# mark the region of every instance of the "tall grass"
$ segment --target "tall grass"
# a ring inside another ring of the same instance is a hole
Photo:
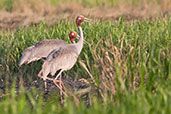
[[[171,99],[171,18],[167,18],[162,20],[156,19],[156,21],[134,21],[127,23],[121,17],[118,22],[114,23],[110,21],[97,21],[93,24],[84,23],[82,26],[86,42],[77,62],[73,69],[64,73],[64,74],[72,77],[76,80],[81,77],[85,78],[85,79],[92,89],[88,92],[89,102],[89,108],[85,105],[77,94],[66,91],[70,96],[69,98],[65,98],[65,102],[62,107],[59,103],[59,94],[53,93],[49,96],[48,100],[44,101],[41,89],[37,89],[33,85],[33,89],[27,89],[27,83],[30,84],[37,79],[37,74],[41,68],[42,62],[38,61],[18,68],[18,64],[22,51],[36,42],[45,39],[58,38],[67,41],[69,44],[68,35],[71,30],[77,31],[75,24],[67,21],[61,21],[55,25],[49,28],[45,23],[40,23],[39,25],[30,27],[25,29],[21,28],[12,33],[4,34],[0,36],[0,76],[4,83],[6,83],[5,92],[1,92],[0,107],[2,113],[40,113],[38,114],[47,113],[92,113],[96,113],[100,114],[109,113],[154,113],[171,113],[171,109],[170,105]],[[16,93],[16,88],[19,88],[19,92]],[[37,85],[43,88],[43,84]]]

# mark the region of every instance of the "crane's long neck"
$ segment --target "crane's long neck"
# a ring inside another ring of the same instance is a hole
[[[80,37],[79,41],[76,43],[77,52],[79,55],[83,47],[83,32],[81,26],[78,26],[79,33]]]

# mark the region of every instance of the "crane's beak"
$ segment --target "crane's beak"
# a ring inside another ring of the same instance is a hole
[[[90,22],[91,20],[87,18],[84,18],[85,23],[86,22]]]

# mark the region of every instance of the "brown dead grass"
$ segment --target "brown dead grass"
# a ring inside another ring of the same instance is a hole
[[[106,95],[110,92],[111,96],[112,98],[113,96],[119,88],[121,92],[122,91],[126,90],[125,83],[126,78],[128,78],[129,81],[131,81],[132,75],[130,72],[128,72],[127,66],[126,66],[129,60],[128,61],[128,56],[131,56],[131,60],[135,60],[135,56],[134,53],[135,49],[130,43],[129,46],[129,53],[128,50],[123,45],[125,41],[125,33],[123,33],[123,35],[120,41],[117,42],[121,45],[117,46],[115,46],[112,42],[112,36],[110,42],[101,40],[100,39],[96,46],[96,47],[95,47],[93,55],[97,63],[98,65],[99,63],[99,68],[101,71],[100,75],[99,76],[100,80],[103,80],[99,83],[100,93],[100,94],[104,101]],[[136,64],[136,69],[134,72],[134,77],[133,82],[130,82],[128,86],[131,88],[133,88],[136,90],[139,88],[140,84],[139,79],[140,81],[139,72],[138,74],[138,69],[140,61],[139,59]],[[97,47],[100,47],[98,46],[102,44],[104,45],[108,48],[107,49],[101,48],[100,50],[102,54],[100,55],[102,56],[98,56],[97,51]],[[121,87],[116,87],[119,85]],[[126,52],[128,53],[125,53]]]
[[[122,3],[111,8],[107,7],[96,7],[92,8],[83,6],[82,4],[76,3],[71,3],[59,4],[56,6],[54,6],[49,3],[36,1],[29,3],[24,2],[14,3],[14,7],[11,13],[4,10],[0,10],[0,31],[3,30],[8,30],[15,29],[21,26],[29,26],[34,24],[38,24],[40,21],[44,21],[49,25],[51,25],[55,23],[59,20],[68,18],[68,19],[73,21],[77,15],[81,15],[88,16],[92,18],[96,18],[106,20],[106,19],[115,20],[122,16],[125,16],[127,20],[138,19],[149,19],[157,17],[162,17],[169,14],[171,11],[171,4],[169,4],[166,0],[160,4],[154,3],[147,4],[146,2],[145,2],[141,4],[134,5]]]

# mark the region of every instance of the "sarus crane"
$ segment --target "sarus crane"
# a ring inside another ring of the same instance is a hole
[[[42,59],[43,60],[45,60],[49,54],[53,52],[56,49],[60,49],[60,47],[67,45],[68,45],[65,41],[57,39],[50,39],[48,40],[43,40],[38,42],[32,46],[31,46],[24,50],[24,53],[23,51],[22,56],[20,60],[19,65],[20,66],[24,64],[29,64],[31,62]],[[46,80],[44,81],[45,91],[47,91],[47,84]],[[73,38],[69,40],[72,41],[70,42],[75,43]],[[43,77],[38,77],[41,78]]]
[[[73,44],[69,44],[61,47],[60,48],[55,50],[51,53],[49,54],[47,58],[44,62],[42,66],[42,68],[38,75],[38,76],[43,78],[43,80],[53,80],[54,84],[60,89],[61,99],[61,103],[62,101],[63,103],[62,98],[63,93],[66,97],[67,95],[63,90],[62,83],[63,85],[62,78],[62,72],[65,71],[69,70],[73,67],[76,62],[79,55],[83,47],[83,33],[81,25],[82,22],[88,22],[89,20],[90,19],[83,17],[85,16],[78,16],[76,19],[76,24],[78,28],[80,37],[79,38],[78,42]],[[50,73],[53,77],[58,70],[59,72],[55,79],[49,78],[47,77]],[[71,36],[70,39],[77,37],[75,34],[77,33],[75,32],[71,32],[69,36]]]

